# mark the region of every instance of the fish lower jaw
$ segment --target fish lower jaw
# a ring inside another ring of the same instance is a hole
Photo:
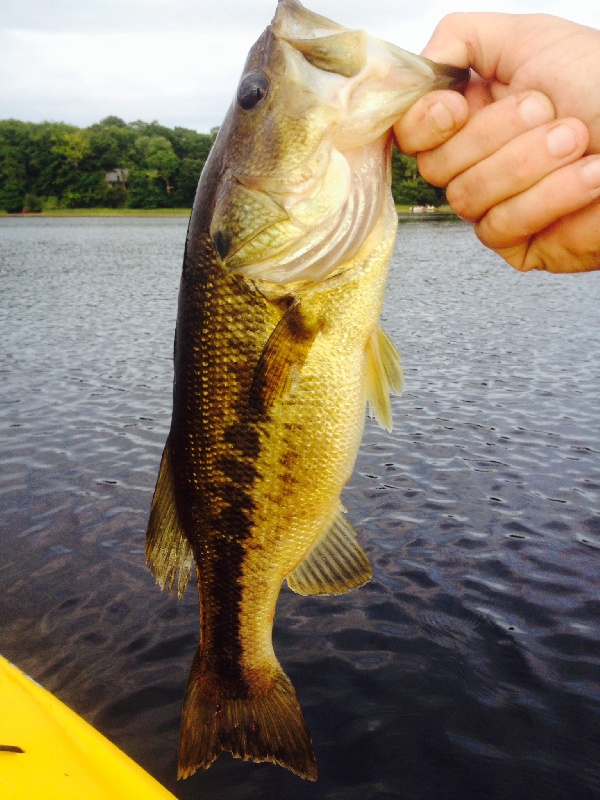
[[[228,258],[225,265],[228,272],[285,286],[297,282],[316,283],[326,280],[353,260],[376,225],[382,206],[380,197],[370,205],[356,195],[350,196],[342,211],[334,216],[323,220],[308,233],[300,230],[298,237],[275,250],[263,250],[259,259],[247,258],[251,246],[255,249],[260,243],[257,237],[240,248],[233,258]]]

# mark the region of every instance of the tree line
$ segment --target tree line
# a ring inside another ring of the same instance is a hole
[[[154,122],[137,121],[128,123],[115,116],[110,116],[85,129],[63,123],[32,123],[15,120],[0,120],[0,209],[11,213],[32,212],[62,208],[191,208],[198,180],[218,129],[205,134],[179,127],[171,129]],[[392,166],[392,191],[397,204],[441,204],[445,201],[443,190],[430,186],[419,176],[415,160],[394,150]]]

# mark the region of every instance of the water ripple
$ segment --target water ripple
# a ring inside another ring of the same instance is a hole
[[[182,798],[295,798],[492,800],[529,798],[597,800],[600,796],[600,602],[597,590],[600,571],[599,276],[565,277],[515,273],[478,245],[468,225],[432,222],[401,226],[383,317],[385,327],[401,349],[408,389],[394,401],[394,432],[390,436],[368,420],[359,460],[343,499],[374,566],[374,580],[359,591],[335,598],[303,598],[283,588],[275,624],[275,649],[298,690],[314,740],[320,768],[319,783],[308,786],[273,766],[241,764],[223,756],[207,773],[178,784],[174,781],[179,715],[188,670],[197,642],[197,599],[189,589],[180,603],[159,592],[143,561],[144,535],[150,501],[170,415],[172,339],[186,219],[0,219],[0,377],[0,506],[1,651],[92,721]]]

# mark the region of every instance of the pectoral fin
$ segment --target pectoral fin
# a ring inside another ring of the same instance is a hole
[[[294,298],[270,336],[257,364],[250,393],[250,403],[262,413],[267,413],[276,402],[287,393],[297,378],[316,336],[321,328],[320,323],[310,323],[303,317],[299,301]]]
[[[304,559],[287,577],[288,586],[297,593],[304,595],[320,595],[343,594],[368,582],[372,576],[372,569],[367,556],[358,542],[355,531],[344,517],[341,506],[333,517],[331,525]]]
[[[379,325],[371,334],[367,342],[365,356],[365,380],[370,411],[382,427],[389,431],[392,431],[392,418],[390,398],[390,394],[398,394],[402,391],[403,383],[403,377],[399,353],[394,344]]]
[[[170,436],[166,443],[162,458],[157,482],[152,502],[146,541],[146,560],[161,589],[167,588],[171,592],[179,569],[178,586],[178,598],[181,598],[189,579],[193,562],[192,551],[179,519],[176,503],[171,458]]]

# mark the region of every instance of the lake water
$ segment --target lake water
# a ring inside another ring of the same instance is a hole
[[[189,587],[181,602],[159,591],[145,565],[143,547],[149,505],[170,416],[173,332],[186,219],[1,219],[0,224],[0,652],[72,706],[181,798],[244,800],[389,800],[599,800],[600,791],[600,274],[573,276],[516,273],[479,245],[468,225],[459,222],[415,221],[401,224],[383,317],[402,354],[408,388],[394,403],[395,426],[391,436],[368,421],[361,453],[343,499],[375,568],[371,584],[339,598],[304,598],[282,589],[275,629],[275,650],[298,692],[312,734],[319,767],[319,782],[309,785],[277,766],[245,764],[224,754],[209,771],[175,782],[179,716],[186,678],[198,638],[196,592]]]

